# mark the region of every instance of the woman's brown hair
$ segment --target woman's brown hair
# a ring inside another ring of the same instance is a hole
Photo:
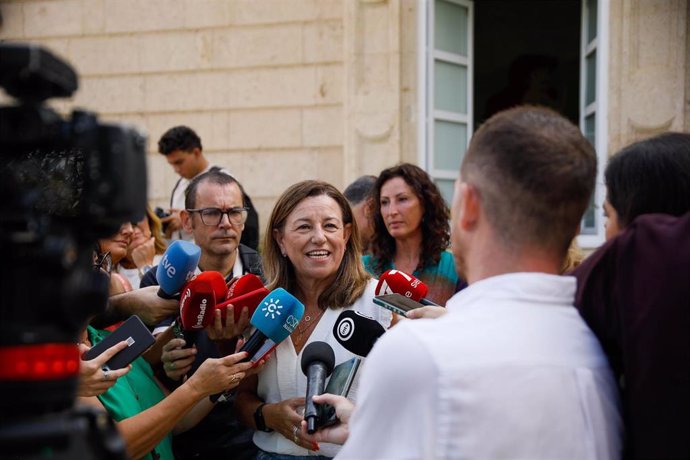
[[[344,196],[333,186],[323,181],[307,180],[291,186],[279,198],[271,214],[264,237],[262,259],[269,290],[281,287],[294,294],[297,289],[296,273],[293,265],[287,257],[283,257],[279,246],[273,235],[274,230],[283,232],[287,218],[300,203],[307,198],[325,195],[335,200],[342,212],[343,225],[351,224],[351,233],[346,245],[344,255],[334,281],[319,297],[318,302],[320,308],[342,308],[353,304],[363,293],[370,278],[369,274],[365,271],[361,262],[361,251],[357,226],[350,207]]]
[[[421,225],[422,233],[422,245],[418,269],[423,269],[438,263],[442,253],[448,247],[450,240],[449,209],[442,197],[438,188],[427,173],[417,166],[407,163],[403,163],[381,171],[372,191],[373,204],[374,233],[372,237],[371,244],[375,272],[379,275],[384,271],[394,258],[396,247],[395,239],[389,234],[381,214],[380,195],[382,186],[388,181],[396,177],[402,178],[413,191],[420,201],[424,209]]]

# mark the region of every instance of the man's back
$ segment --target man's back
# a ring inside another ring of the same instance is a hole
[[[369,357],[362,385],[362,394],[352,422],[353,431],[340,457],[355,458],[365,455],[382,458],[616,458],[620,451],[620,422],[615,385],[607,363],[598,343],[572,306],[574,279],[541,274],[521,273],[494,277],[475,283],[448,301],[449,313],[440,319],[401,324],[380,340]],[[378,440],[377,447],[359,450],[366,437]],[[379,411],[378,423],[371,415]],[[393,353],[400,358],[392,361]]]

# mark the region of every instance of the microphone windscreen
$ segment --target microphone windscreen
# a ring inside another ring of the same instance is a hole
[[[384,327],[374,319],[361,313],[350,310],[345,310],[339,316],[333,328],[333,334],[336,339],[345,349],[358,356],[366,357],[369,353],[378,339],[385,331]]]
[[[228,291],[225,301],[216,305],[216,309],[220,309],[223,324],[225,324],[226,318],[226,306],[231,303],[234,307],[234,321],[238,321],[243,308],[247,306],[250,317],[254,314],[256,308],[263,299],[268,295],[270,291],[264,287],[257,275],[247,274],[239,278],[231,287]]]
[[[413,276],[398,270],[388,270],[382,274],[377,285],[376,292],[377,296],[382,295],[396,293],[412,299],[419,302],[428,294],[428,287],[420,280]]]
[[[217,271],[205,271],[195,276],[195,279],[208,282],[211,286],[214,293],[216,303],[222,302],[225,298],[228,290],[227,285],[225,279],[221,273]]]
[[[162,291],[166,294],[171,296],[179,292],[189,278],[194,274],[200,258],[201,252],[199,247],[190,242],[182,240],[175,240],[170,244],[157,267],[156,278]]]
[[[267,295],[260,302],[251,318],[250,323],[276,344],[288,337],[298,325],[304,314],[304,305],[296,298],[282,288],[276,288]]]
[[[233,297],[237,297],[258,289],[265,288],[260,278],[253,274],[246,274],[236,279],[228,288],[225,300],[227,300]]]
[[[303,373],[307,376],[309,366],[316,361],[320,361],[325,365],[326,371],[326,376],[330,375],[335,364],[335,355],[333,349],[328,343],[321,341],[316,341],[308,344],[304,349],[302,353],[301,366]]]
[[[189,281],[183,289],[180,302],[180,320],[183,331],[194,331],[203,329],[210,324],[213,319],[213,313],[215,309],[215,294],[212,284],[207,280],[196,277]]]

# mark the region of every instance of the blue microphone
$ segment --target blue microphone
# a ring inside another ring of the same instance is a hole
[[[163,298],[173,298],[182,288],[188,279],[194,274],[200,258],[201,253],[201,249],[193,243],[182,240],[175,240],[167,249],[157,267],[156,278],[160,287],[158,295]]]
[[[290,335],[295,329],[304,315],[304,306],[299,300],[282,288],[277,288],[272,291],[260,302],[251,318],[250,323],[257,329],[240,350],[248,352],[249,356],[248,360],[255,364],[271,352],[276,346]]]

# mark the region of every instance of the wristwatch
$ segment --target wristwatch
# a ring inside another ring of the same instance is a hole
[[[257,430],[265,432],[271,432],[274,430],[266,427],[265,422],[263,415],[263,407],[267,404],[262,402],[257,408],[254,413],[254,419]]]

